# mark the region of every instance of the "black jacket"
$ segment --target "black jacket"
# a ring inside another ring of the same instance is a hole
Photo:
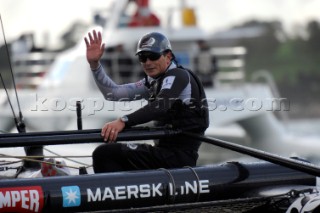
[[[156,120],[156,126],[167,126],[197,133],[202,134],[203,135],[209,124],[209,120],[208,105],[203,87],[199,79],[190,71],[181,67],[178,67],[167,71],[150,84],[150,97],[148,101],[148,104],[135,112],[128,115],[129,121],[126,125],[130,126]],[[161,139],[159,142],[159,146],[173,147],[181,149],[197,150],[201,144],[197,141],[181,136],[177,136],[169,139]]]

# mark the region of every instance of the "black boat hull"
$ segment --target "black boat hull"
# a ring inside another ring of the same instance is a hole
[[[310,175],[273,164],[264,162],[260,162],[247,164],[242,164],[235,162],[228,163],[207,167],[186,168],[169,170],[163,169],[147,171],[121,172],[117,173],[71,176],[53,177],[49,178],[2,180],[0,183],[0,212],[75,212],[125,209],[140,208],[165,205],[230,200],[239,199],[271,197],[287,193],[291,190],[296,190],[301,188],[315,187],[316,183],[316,178]],[[263,194],[266,188],[275,188],[283,190],[277,190],[270,194]]]

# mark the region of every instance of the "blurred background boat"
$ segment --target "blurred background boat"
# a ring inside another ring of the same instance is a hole
[[[178,60],[181,64],[194,70],[202,79],[206,85],[207,96],[209,100],[211,125],[207,132],[208,135],[256,147],[264,150],[286,155],[298,155],[314,160],[319,144],[319,118],[300,122],[291,119],[290,115],[297,116],[295,97],[299,93],[289,96],[283,95],[283,85],[287,82],[283,79],[280,85],[273,80],[274,72],[269,70],[262,70],[257,64],[264,66],[268,56],[260,52],[271,52],[280,42],[269,34],[277,32],[277,38],[284,38],[278,22],[260,23],[249,21],[228,31],[216,33],[208,33],[198,26],[194,8],[190,7],[185,1],[181,1],[178,8],[169,7],[166,11],[166,20],[160,19],[151,25],[145,26],[137,22],[134,18],[138,17],[139,12],[147,12],[157,17],[156,10],[149,10],[149,1],[114,1],[109,9],[97,11],[94,16],[94,25],[86,27],[80,24],[75,24],[76,28],[63,36],[71,40],[65,49],[50,51],[34,48],[32,36],[22,36],[19,42],[25,38],[27,52],[20,51],[19,55],[12,44],[12,63],[17,85],[19,97],[28,131],[43,131],[76,129],[77,123],[75,104],[78,100],[82,101],[83,111],[83,128],[100,128],[106,121],[114,119],[139,107],[146,102],[116,103],[105,101],[95,85],[85,58],[85,49],[83,38],[89,30],[94,29],[101,30],[107,46],[103,61],[109,75],[118,83],[133,81],[141,78],[142,71],[134,55],[135,46],[138,40],[145,32],[158,31],[165,33],[171,41]],[[231,152],[222,152],[219,148],[203,145],[201,149],[200,165],[211,162],[228,160],[240,156]],[[1,101],[1,120],[0,129],[9,132],[16,131],[7,98],[2,90]],[[173,26],[178,13],[183,27]],[[254,49],[247,41],[257,41],[260,46]],[[263,57],[262,59],[251,61],[255,54]],[[204,42],[206,46],[202,52],[199,44]],[[12,90],[9,97],[14,98]],[[286,50],[282,47],[279,54]],[[36,67],[40,67],[38,71],[33,71]],[[294,59],[287,63],[295,63]],[[18,109],[15,102],[13,108]],[[35,60],[32,56],[39,56]],[[270,38],[270,43],[265,42]],[[10,82],[10,77],[5,78]]]

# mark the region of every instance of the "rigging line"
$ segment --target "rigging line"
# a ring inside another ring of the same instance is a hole
[[[16,115],[13,108],[12,103],[9,96],[7,89],[4,83],[3,77],[2,76],[0,72],[1,83],[2,81],[3,86],[7,96],[9,104],[11,108],[13,115],[14,119],[17,120]]]
[[[40,163],[44,163],[56,166],[61,166],[61,164],[53,163],[41,160],[32,159],[32,158],[24,156],[23,157],[13,156],[7,155],[2,156],[5,157],[9,157],[21,159],[20,163],[22,161],[28,161]],[[78,167],[65,165],[62,166],[75,169],[78,169],[79,171],[80,167]],[[87,169],[88,168],[91,166],[87,165]],[[17,163],[20,161],[17,161],[13,163]]]
[[[84,166],[88,167],[92,167],[91,166],[82,162],[67,158],[63,158],[66,159],[72,162],[77,163]],[[57,156],[61,156],[61,155],[46,148],[43,149],[48,152]]]
[[[55,166],[59,166],[60,168],[60,166],[69,168],[78,169],[78,170],[81,168],[72,166],[57,164],[59,163],[54,163],[45,161],[37,160],[31,160],[34,161],[38,161],[39,163],[43,163]],[[28,159],[26,160],[30,160],[32,159]]]
[[[6,161],[2,162],[4,161],[0,162],[0,166],[11,165],[9,164],[14,164],[22,162],[22,160],[18,160],[20,161]]]
[[[6,50],[7,55],[10,69],[11,74],[14,88],[15,93],[18,106],[19,112],[20,121],[22,121],[22,114],[20,105],[17,92],[15,80],[13,73],[12,65],[11,62],[11,58],[10,56],[8,47],[4,31],[4,28],[2,18],[0,13],[0,18],[2,31],[5,44]]]
[[[41,160],[32,159],[23,157],[22,158],[18,158],[25,161],[29,161],[39,163],[43,163],[56,166],[62,166],[61,164],[53,163]],[[73,166],[63,165],[63,167],[66,167],[76,169],[80,170],[79,169],[81,168]]]

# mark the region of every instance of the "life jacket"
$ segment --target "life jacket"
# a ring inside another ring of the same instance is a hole
[[[174,68],[173,72],[178,71],[184,70],[188,72],[190,76],[190,82],[192,77],[197,84],[200,95],[198,101],[192,98],[195,91],[191,90],[191,101],[189,104],[183,103],[183,101],[179,99],[175,100],[171,105],[171,107],[163,118],[157,120],[156,125],[159,126],[169,126],[174,128],[179,129],[197,132],[201,133],[205,131],[209,125],[209,118],[208,105],[204,89],[200,80],[192,71],[185,68],[179,65],[177,68]],[[161,75],[163,76],[158,77],[155,81],[150,84],[151,102],[156,98],[160,91],[162,83],[164,79],[165,75]]]

